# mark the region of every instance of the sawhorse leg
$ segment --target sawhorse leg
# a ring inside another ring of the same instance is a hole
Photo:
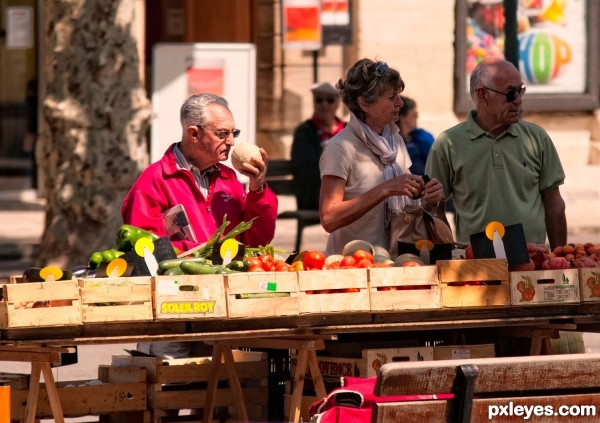
[[[54,378],[51,370],[50,363],[46,362],[38,362],[34,361],[32,364],[30,383],[27,401],[26,416],[25,423],[34,423],[36,418],[36,412],[39,394],[40,376],[43,375],[47,393],[55,423],[64,423],[64,418]]]
[[[245,422],[249,421],[240,382],[234,366],[234,360],[230,345],[224,344],[218,342],[213,346],[212,365],[209,377],[203,416],[203,422],[208,423],[212,422],[214,410],[214,406],[218,380],[218,372],[223,363],[227,369],[230,388],[233,398],[239,421]]]
[[[6,345],[8,346],[0,346],[0,361],[30,362],[32,366],[28,392],[25,423],[34,423],[36,419],[37,404],[39,399],[40,383],[41,376],[43,375],[49,402],[55,423],[64,423],[64,417],[53,375],[51,369],[51,363],[58,363],[60,360],[60,353],[68,352],[72,352],[71,349],[58,347],[26,346]]]
[[[298,355],[298,359],[295,372],[294,379],[293,391],[290,404],[289,417],[289,422],[296,423],[300,421],[300,411],[306,370],[308,364],[318,399],[324,398],[327,394],[319,367],[315,349],[300,349]]]

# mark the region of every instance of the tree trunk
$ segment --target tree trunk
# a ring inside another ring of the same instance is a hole
[[[45,178],[43,187],[47,200],[46,220],[37,265],[53,264],[64,268],[87,263],[90,254],[96,250],[115,248],[116,231],[122,223],[120,209],[123,198],[143,168],[148,164],[147,133],[151,115],[150,105],[139,74],[140,59],[133,26],[136,10],[134,0],[48,0],[44,3],[45,37],[42,91],[43,129],[38,152],[38,165]]]

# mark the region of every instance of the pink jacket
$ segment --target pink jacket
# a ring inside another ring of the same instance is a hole
[[[225,231],[225,235],[241,221],[247,221],[258,215],[250,229],[241,234],[240,241],[252,247],[269,244],[274,237],[278,204],[277,196],[267,187],[263,191],[246,193],[233,170],[221,163],[217,165],[218,170],[211,174],[208,198],[205,198],[198,187],[192,174],[186,170],[178,169],[173,151],[174,143],[159,161],[152,164],[143,172],[125,197],[121,211],[124,223],[133,225],[149,231],[161,237],[166,236],[166,231],[163,220],[165,211],[179,204],[183,205],[198,242],[171,239],[172,245],[182,251],[186,251],[201,243],[206,242],[221,224],[224,214],[231,223]]]

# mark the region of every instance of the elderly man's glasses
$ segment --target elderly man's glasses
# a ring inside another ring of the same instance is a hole
[[[227,139],[231,134],[235,138],[236,138],[240,135],[241,131],[240,129],[234,129],[232,130],[208,130],[211,132],[215,134],[219,139],[223,140]],[[206,130],[206,129],[200,126],[198,126],[199,129]]]
[[[381,62],[376,66],[375,70],[375,74],[378,76],[384,76],[387,72],[389,70],[389,66],[385,62]]]
[[[526,91],[526,89],[525,85],[518,88],[515,88],[510,90],[505,93],[485,86],[482,87],[489,90],[506,96],[506,100],[508,103],[512,103],[517,97],[518,96],[522,98]]]
[[[325,102],[332,104],[337,100],[337,98],[332,96],[330,97],[325,97],[315,96],[315,102],[319,104]]]

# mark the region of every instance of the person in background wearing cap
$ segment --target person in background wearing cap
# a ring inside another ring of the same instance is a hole
[[[321,183],[319,168],[319,160],[324,147],[330,139],[344,128],[345,124],[336,114],[340,101],[338,92],[332,84],[326,83],[314,84],[311,90],[313,95],[313,116],[295,128],[291,152],[291,159],[294,177],[294,187],[296,195],[298,209],[319,210],[319,195]]]

